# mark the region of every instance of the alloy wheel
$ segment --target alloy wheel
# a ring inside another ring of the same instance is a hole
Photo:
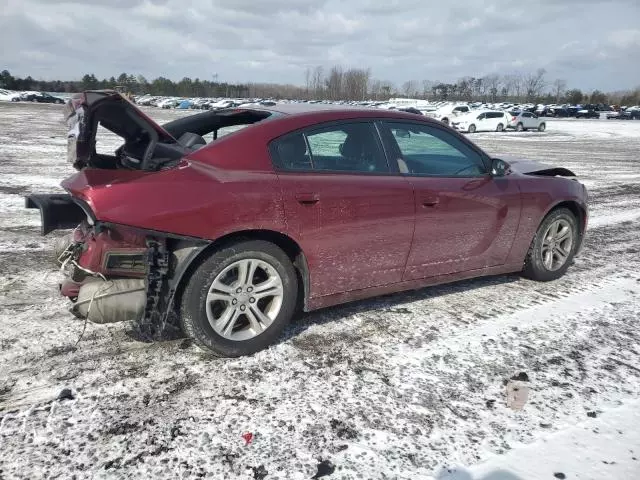
[[[549,225],[543,237],[541,251],[543,263],[545,268],[550,271],[555,271],[563,267],[570,255],[573,247],[573,233],[571,225],[567,220],[560,218]]]
[[[284,293],[283,280],[275,268],[264,261],[259,259],[250,258],[236,261],[228,266],[218,274],[210,286],[206,299],[206,312],[209,323],[216,333],[226,339],[237,341],[247,340],[256,337],[266,330],[276,318],[282,306]]]

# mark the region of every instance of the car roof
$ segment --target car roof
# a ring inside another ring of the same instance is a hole
[[[355,112],[372,111],[381,111],[381,109],[376,109],[365,106],[350,106],[330,104],[291,103],[283,103],[269,106],[263,105],[253,105],[245,107],[239,106],[234,108],[238,109],[257,110],[262,110],[271,112],[275,112],[286,115],[292,115],[305,114],[330,111],[336,112],[341,111],[351,111]]]
[[[425,116],[394,109],[382,109],[364,106],[350,106],[330,104],[318,104],[292,103],[290,104],[278,104],[274,106],[265,106],[259,105],[247,107],[238,106],[220,110],[216,112],[264,111],[274,114],[269,123],[279,122],[288,119],[298,119],[304,123],[335,121],[363,118],[361,119],[385,118],[443,125],[441,123]]]

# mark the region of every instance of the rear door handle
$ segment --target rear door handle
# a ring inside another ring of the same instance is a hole
[[[318,203],[320,199],[319,194],[315,193],[297,193],[295,196],[296,200],[301,204],[306,205],[312,205]]]
[[[438,197],[424,197],[421,202],[424,207],[431,207],[436,206],[439,202],[439,201]]]

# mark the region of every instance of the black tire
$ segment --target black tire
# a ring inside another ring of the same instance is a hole
[[[255,353],[275,342],[291,319],[296,309],[298,289],[296,272],[288,256],[278,247],[272,243],[260,240],[245,240],[224,247],[215,251],[201,262],[189,279],[183,292],[180,310],[180,324],[184,333],[195,341],[197,345],[212,352],[215,356],[228,357],[237,357]],[[207,318],[205,299],[214,280],[226,267],[237,261],[250,258],[261,260],[269,264],[281,276],[283,287],[283,299],[279,312],[271,324],[260,334],[249,339],[238,341],[225,338],[214,331]]]
[[[441,120],[443,124],[448,125],[449,125],[449,120],[448,118],[444,118]]]
[[[471,133],[475,133],[476,131],[476,126],[473,124],[471,124],[468,128],[468,132]]]
[[[500,122],[497,126],[496,131],[499,132],[503,132],[504,128],[504,125],[501,123]]]
[[[523,276],[537,281],[551,281],[560,278],[564,274],[571,264],[580,240],[580,234],[576,217],[571,211],[565,208],[559,208],[550,212],[541,223],[533,239],[525,260],[525,264],[522,273]],[[573,240],[568,254],[564,264],[555,270],[551,270],[546,267],[543,262],[542,251],[542,246],[545,234],[551,225],[558,220],[565,220],[572,230]]]
[[[518,123],[516,126],[516,131],[520,132],[524,131],[524,128],[522,123]]]
[[[546,129],[546,123],[543,122],[539,124],[538,131],[540,132],[544,132]]]

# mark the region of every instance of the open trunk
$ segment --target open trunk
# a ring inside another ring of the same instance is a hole
[[[69,131],[67,137],[68,146],[67,151],[68,161],[78,170],[86,167],[110,169],[123,168],[129,169],[154,170],[164,163],[179,159],[186,153],[185,148],[170,134],[117,92],[111,91],[87,91],[73,96],[65,106],[64,115]],[[96,153],[96,134],[100,125],[122,138],[125,143],[112,155],[105,155]]]
[[[230,126],[251,124],[273,116],[274,112],[250,109],[232,109],[221,111],[207,112],[178,119],[161,126],[116,91],[89,91],[74,95],[65,107],[64,119],[69,129],[67,137],[68,145],[67,153],[68,161],[79,170],[84,168],[115,169],[154,171],[173,166],[186,155],[208,144],[202,136],[213,133],[213,139],[217,139],[218,129]],[[96,136],[99,125],[122,138],[124,143],[111,155],[100,154],[96,152]]]

